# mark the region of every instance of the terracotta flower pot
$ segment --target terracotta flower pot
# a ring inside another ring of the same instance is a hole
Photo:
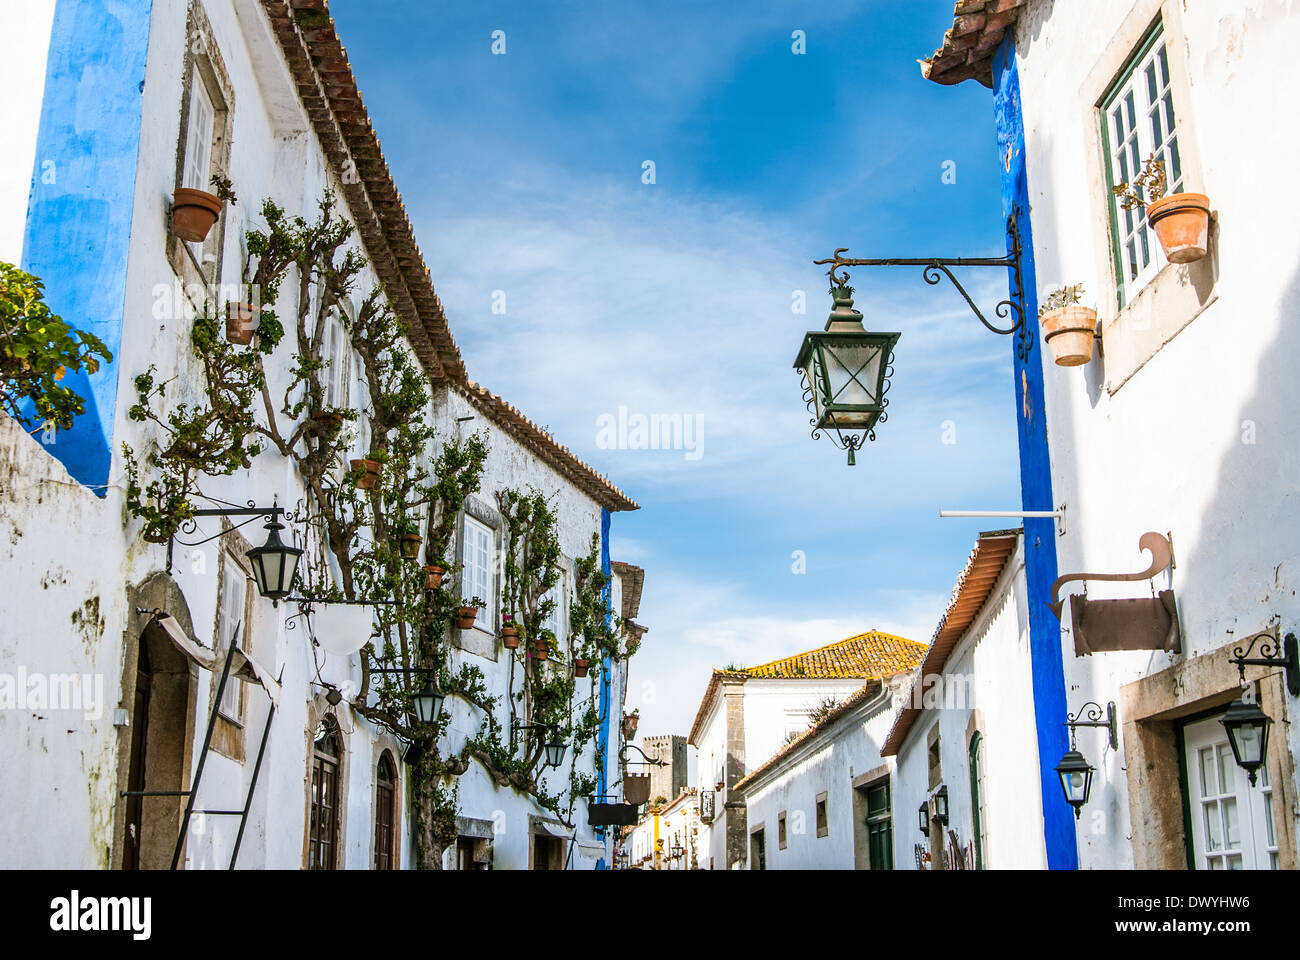
[[[1040,319],[1040,325],[1057,365],[1074,366],[1085,364],[1092,358],[1097,320],[1096,311],[1090,308],[1074,305],[1069,305],[1046,312]]]
[[[215,195],[205,191],[189,188],[176,188],[173,199],[173,232],[181,239],[188,242],[201,242],[205,240],[220,214],[224,205],[222,200]]]
[[[506,626],[502,628],[502,638],[503,646],[507,649],[517,649],[520,645],[520,639],[518,635],[517,628],[513,626]]]
[[[380,461],[365,459],[355,459],[350,461],[351,471],[365,470],[364,474],[357,481],[357,487],[361,489],[372,489],[378,479],[382,465]]]
[[[635,737],[637,728],[639,721],[639,717],[635,716],[625,716],[623,722],[623,731],[625,739],[632,739]]]
[[[578,658],[574,660],[575,673],[575,677],[580,678],[587,677],[590,665],[590,660]]]
[[[423,540],[422,535],[411,533],[401,535],[399,542],[399,553],[402,558],[408,560],[413,560],[418,557],[419,547]]]
[[[463,606],[459,608],[459,613],[457,622],[460,629],[472,629],[477,619],[478,608]]]
[[[226,338],[229,342],[241,345],[246,345],[250,344],[258,323],[260,308],[248,303],[229,302],[227,305]]]
[[[534,655],[537,660],[546,662],[549,658],[549,647],[547,641],[539,638],[534,644]]]
[[[333,437],[342,428],[343,418],[340,414],[328,411],[320,411],[312,414],[312,420],[326,436]]]
[[[445,568],[439,565],[426,565],[423,569],[426,575],[426,589],[431,591],[440,588],[444,576],[446,572]]]
[[[1173,263],[1190,263],[1203,258],[1207,254],[1210,210],[1208,195],[1196,193],[1179,193],[1163,197],[1147,207],[1147,218],[1159,239],[1167,259]]]

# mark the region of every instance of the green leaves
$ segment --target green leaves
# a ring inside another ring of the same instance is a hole
[[[69,371],[83,371],[90,376],[99,370],[101,360],[111,363],[112,355],[98,338],[85,331],[78,330],[50,311],[44,300],[43,285],[39,279],[8,263],[0,262],[0,408],[27,429],[49,423],[61,429],[71,428],[75,418],[85,412],[84,398],[61,382]],[[29,401],[32,409],[26,414],[22,413],[23,401]]]

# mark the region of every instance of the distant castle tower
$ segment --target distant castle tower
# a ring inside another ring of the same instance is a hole
[[[661,735],[644,738],[642,748],[647,756],[664,762],[663,766],[650,766],[644,769],[650,773],[650,801],[662,797],[671,803],[687,786],[687,744],[685,736],[673,735]]]

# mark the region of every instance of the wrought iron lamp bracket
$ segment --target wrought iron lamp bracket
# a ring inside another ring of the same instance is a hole
[[[1070,728],[1071,750],[1076,748],[1075,733],[1076,727],[1096,727],[1107,728],[1110,748],[1118,751],[1118,729],[1116,704],[1112,701],[1106,705],[1103,718],[1103,708],[1095,702],[1085,703],[1074,715],[1067,714],[1066,725]]]
[[[197,519],[203,517],[241,517],[248,518],[215,534],[197,541],[188,541],[180,540],[173,534],[168,540],[167,563],[166,571],[170,574],[173,564],[174,545],[178,542],[185,546],[198,546],[226,536],[260,517],[282,518],[291,523],[296,521],[301,513],[301,502],[297,513],[287,511],[275,504],[271,507],[258,507],[250,499],[245,507],[231,506],[220,508],[195,509],[188,518],[181,523],[179,529],[187,535],[194,533],[197,529]]]
[[[1022,245],[1015,213],[1005,221],[1011,249],[1007,256],[998,258],[884,258],[862,259],[845,257],[848,248],[837,248],[831,258],[814,261],[818,265],[830,265],[827,272],[831,288],[848,285],[850,276],[844,268],[866,266],[918,266],[923,268],[923,277],[928,284],[937,285],[945,275],[982,324],[990,331],[1000,335],[1019,334],[1016,353],[1023,363],[1034,345],[1026,321],[1023,303],[1024,289],[1022,259]],[[995,308],[996,315],[1005,320],[1014,316],[1015,322],[1008,328],[997,327],[987,319],[952,271],[952,267],[999,267],[1012,270],[1012,288],[1010,298],[999,302]]]
[[[1235,648],[1229,662],[1237,666],[1243,686],[1245,682],[1245,667],[1249,665],[1281,667],[1285,671],[1287,690],[1294,696],[1300,696],[1300,645],[1294,633],[1288,633],[1281,639],[1266,631],[1254,635]],[[1259,657],[1250,657],[1257,643],[1259,644]]]
[[[619,759],[621,764],[625,767],[630,764],[637,765],[650,765],[661,767],[665,765],[666,761],[651,758],[647,755],[640,748],[633,744],[625,743],[619,752]],[[640,761],[627,761],[625,756],[627,749],[635,749],[644,759]]]

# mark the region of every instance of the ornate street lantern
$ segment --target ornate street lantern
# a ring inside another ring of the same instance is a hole
[[[435,687],[432,678],[426,680],[424,687],[412,698],[414,712],[418,723],[423,726],[431,726],[437,723],[442,710],[445,698]]]
[[[290,595],[302,549],[286,545],[280,540],[279,531],[285,528],[279,521],[275,513],[268,518],[265,528],[269,533],[266,542],[263,546],[247,550],[246,556],[252,568],[253,575],[260,595],[277,603]]]
[[[1265,763],[1268,738],[1272,720],[1252,698],[1248,701],[1244,696],[1231,704],[1221,721],[1227,733],[1229,744],[1238,765],[1247,772],[1251,786],[1256,785],[1258,769]]]
[[[1081,815],[1081,808],[1088,800],[1094,768],[1088,763],[1081,753],[1072,747],[1064,756],[1056,768],[1066,800],[1074,808],[1077,820]]]
[[[813,437],[818,438],[822,430],[833,431],[838,446],[848,451],[848,465],[856,464],[855,451],[868,439],[875,440],[874,427],[887,419],[886,409],[894,346],[900,333],[874,333],[865,331],[862,314],[853,308],[852,287],[840,283],[832,288],[834,306],[823,332],[808,331],[794,364],[803,379],[805,400],[812,415]]]
[[[545,751],[548,765],[557,768],[562,764],[567,747],[567,743],[559,738],[558,729],[557,727],[551,739],[545,743]]]

